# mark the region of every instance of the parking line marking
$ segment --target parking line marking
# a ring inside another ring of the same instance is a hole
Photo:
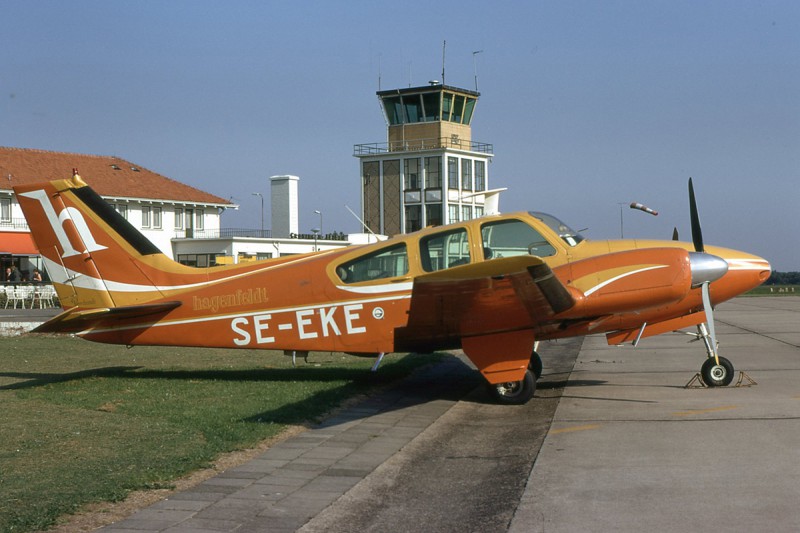
[[[589,425],[575,426],[571,427],[556,429],[550,431],[549,434],[557,434],[588,430],[600,428],[600,424],[591,424]]]
[[[735,409],[739,407],[734,405],[730,405],[728,406],[723,406],[711,408],[701,409],[693,409],[684,411],[672,412],[673,416],[692,416],[702,414],[717,412]]]

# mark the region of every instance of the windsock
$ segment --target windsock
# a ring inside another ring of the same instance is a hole
[[[631,210],[632,209],[637,209],[643,211],[652,215],[657,216],[658,212],[640,203],[636,202],[632,202],[630,205]]]

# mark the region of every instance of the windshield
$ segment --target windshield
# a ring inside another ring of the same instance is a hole
[[[540,212],[529,212],[529,214],[543,222],[558,235],[567,244],[572,247],[583,241],[584,237],[579,233],[573,230],[559,219],[551,215]]]

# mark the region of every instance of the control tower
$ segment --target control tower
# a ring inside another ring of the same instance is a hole
[[[471,123],[480,93],[432,82],[428,86],[381,91],[377,92],[388,124],[387,142],[354,145],[354,154],[360,161],[362,196],[362,219],[371,232],[390,236],[415,231],[421,228],[472,219],[483,215],[485,198],[481,192],[488,189],[488,163],[493,155],[493,145],[472,141]]]

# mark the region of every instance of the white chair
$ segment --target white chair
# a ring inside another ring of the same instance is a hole
[[[54,307],[55,290],[53,285],[43,285],[36,288],[36,291],[34,297],[34,301],[38,300],[39,304],[39,308],[47,308]]]
[[[22,285],[16,287],[17,295],[20,300],[23,309],[26,308],[26,302],[30,301],[31,307],[33,309],[34,287],[29,285]]]
[[[9,286],[5,286],[6,296],[6,309],[9,303],[13,303],[13,308],[16,309],[18,304],[22,304],[22,308],[25,308],[24,302],[24,298],[23,294],[19,291],[20,287]]]

